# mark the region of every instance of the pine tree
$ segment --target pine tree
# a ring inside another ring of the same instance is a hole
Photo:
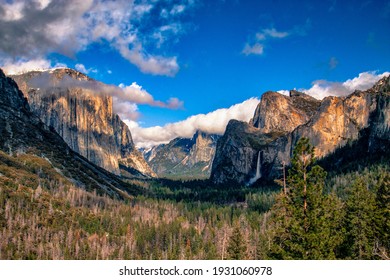
[[[236,225],[233,230],[231,237],[230,237],[227,249],[228,257],[231,260],[242,260],[246,259],[246,250],[247,248],[244,240],[238,225]]]
[[[390,260],[390,174],[386,173],[385,175],[381,177],[379,182],[379,186],[376,197],[376,206],[377,208],[375,220],[377,238],[374,250],[375,250],[377,255],[382,259]]]
[[[358,178],[353,185],[346,203],[346,210],[347,236],[347,242],[349,250],[348,255],[354,259],[370,259],[373,257],[374,241],[374,237],[375,233],[374,228],[375,201],[375,197],[372,191],[369,190],[367,186],[361,178]]]
[[[295,257],[290,254],[291,251],[289,247],[289,243],[290,245],[292,240],[292,233],[288,230],[292,227],[293,219],[291,200],[289,196],[282,191],[277,197],[274,205],[271,211],[272,215],[269,223],[267,231],[267,235],[269,235],[270,251],[268,257],[272,259],[292,259]]]
[[[323,195],[323,191],[326,173],[320,166],[315,165],[314,147],[311,146],[307,138],[302,138],[298,142],[294,150],[292,160],[292,166],[289,172],[287,193],[282,192],[277,198],[274,206],[272,210],[274,214],[270,224],[272,243],[269,257],[277,259],[335,259],[338,247],[342,243],[341,225],[341,221],[343,217],[342,204],[336,196],[332,195],[327,196]]]

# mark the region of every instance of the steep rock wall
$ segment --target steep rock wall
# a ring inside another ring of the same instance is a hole
[[[113,100],[109,94],[98,92],[100,83],[91,79],[82,73],[69,69],[57,69],[52,71],[42,72],[31,72],[20,75],[13,76],[28,100],[32,111],[48,126],[52,126],[71,148],[97,165],[111,172],[119,175],[121,173],[120,166],[128,167],[136,170],[141,174],[148,176],[156,176],[150,168],[134,145],[130,131],[120,118],[113,111]]]

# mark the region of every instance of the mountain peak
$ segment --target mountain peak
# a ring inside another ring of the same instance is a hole
[[[250,123],[252,125],[260,129],[265,133],[269,133],[273,131],[281,131],[290,132],[298,126],[308,121],[320,105],[321,102],[304,93],[291,89],[289,97],[276,92],[269,91],[263,94],[260,102],[256,109],[254,116]]]
[[[55,76],[55,77],[60,79],[64,77],[64,76],[68,76],[78,80],[93,80],[93,79],[83,73],[78,71],[74,69],[68,68],[54,68],[47,71]]]
[[[92,81],[93,79],[82,73],[76,70],[70,68],[62,67],[56,67],[58,68],[54,68],[43,70],[36,70],[28,71],[16,74],[10,76],[14,78],[23,77],[30,79],[34,77],[38,77],[44,75],[48,75],[52,78],[55,78],[56,80],[60,80],[64,78],[64,77],[68,77],[81,81]]]
[[[153,169],[158,175],[174,178],[205,178],[210,174],[211,164],[214,157],[216,145],[220,135],[210,134],[200,130],[197,130],[191,138],[176,138],[172,140],[167,144],[163,144],[156,146],[151,149],[143,151],[145,158]]]

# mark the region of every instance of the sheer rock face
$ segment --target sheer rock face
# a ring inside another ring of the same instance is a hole
[[[190,152],[188,159],[188,165],[193,166],[198,163],[201,162],[207,163],[206,167],[209,172],[210,170],[212,161],[214,157],[217,140],[220,137],[217,135],[213,135],[209,134],[199,131],[197,131],[193,137],[193,140],[195,140],[195,143]]]
[[[290,132],[298,126],[307,122],[313,116],[320,104],[319,101],[303,93],[295,91],[290,91],[290,96],[285,96],[276,92],[268,92],[264,93],[260,102],[256,109],[253,119],[250,122],[250,124],[260,129],[264,133],[268,133],[277,131]]]
[[[243,183],[247,183],[253,179],[256,173],[258,161],[260,164],[261,178],[266,179],[279,178],[282,174],[281,168],[283,164],[289,164],[294,145],[302,137],[307,137],[316,148],[315,152],[317,157],[322,157],[358,138],[363,129],[368,129],[370,138],[369,149],[373,151],[381,150],[388,152],[390,133],[390,78],[382,78],[373,88],[366,91],[357,91],[346,97],[325,97],[321,102],[301,93],[292,90],[289,97],[273,92],[265,92],[252,120],[249,124],[232,120],[228,125],[223,137],[218,141],[216,155],[212,166],[211,179],[217,183],[232,181]]]
[[[316,148],[315,152],[317,157],[322,157],[333,151],[340,146],[344,146],[348,141],[357,139],[359,135],[359,131],[368,126],[369,118],[371,111],[371,107],[374,103],[370,94],[362,92],[356,92],[345,98],[333,97],[326,97],[322,102],[318,111],[308,123],[298,127],[293,133],[293,139],[298,139],[302,137],[307,137]]]
[[[152,148],[143,152],[146,159],[154,171],[160,176],[193,177],[207,177],[210,175],[211,167],[215,152],[218,136],[197,131],[192,138],[178,138],[174,139],[167,144],[163,144]]]
[[[102,84],[79,72],[69,69],[57,69],[44,72],[31,72],[19,75],[13,77],[28,100],[32,111],[48,126],[52,126],[71,148],[97,165],[115,174],[121,174],[121,167],[135,169],[136,173],[143,174],[147,176],[156,176],[144,160],[142,156],[135,148],[130,131],[118,116],[114,114],[112,97],[105,93],[98,92]]]
[[[0,68],[0,150],[11,155],[17,156],[26,154],[45,159],[65,182],[69,182],[76,186],[89,190],[95,190],[99,193],[119,198],[128,197],[137,194],[140,190],[123,182],[119,177],[92,163],[78,153],[75,153],[54,130],[43,123],[36,115],[31,112],[29,104],[23,94],[18,88],[14,80],[5,76]]]

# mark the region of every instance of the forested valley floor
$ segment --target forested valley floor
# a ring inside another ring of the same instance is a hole
[[[122,200],[115,199],[79,188],[61,174],[46,160],[32,154],[8,154],[0,151],[0,259],[232,259],[389,259],[390,207],[390,171],[388,158],[375,159],[374,163],[358,162],[352,167],[325,172],[329,162],[322,160],[325,170],[318,166],[311,157],[313,148],[302,140],[295,152],[285,188],[273,182],[259,182],[252,186],[239,186],[234,184],[214,185],[209,180],[180,181],[160,180],[129,182],[145,189],[145,193]]]

